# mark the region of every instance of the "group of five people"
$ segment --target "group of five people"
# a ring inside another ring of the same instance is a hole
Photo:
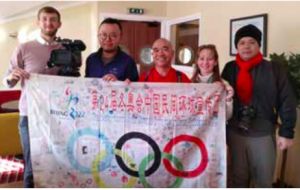
[[[172,68],[172,62],[174,51],[169,40],[161,38],[155,41],[152,46],[153,68],[139,76],[135,62],[131,57],[121,50],[119,46],[122,35],[122,27],[117,20],[109,18],[101,23],[98,30],[98,38],[101,48],[96,52],[89,55],[86,61],[85,77],[94,77],[101,78],[106,81],[128,81],[153,82],[212,83],[217,82],[225,87],[227,94],[226,98],[227,126],[227,144],[229,148],[230,176],[231,181],[230,186],[235,187],[248,187],[250,179],[252,184],[256,187],[271,187],[275,165],[276,152],[275,133],[278,115],[282,118],[276,145],[282,150],[288,148],[293,144],[294,129],[296,120],[296,101],[286,73],[280,64],[275,63],[265,60],[260,52],[261,38],[261,33],[259,29],[252,25],[245,26],[238,30],[235,37],[235,44],[238,53],[235,60],[226,64],[221,77],[219,69],[218,53],[214,45],[204,45],[200,46],[197,53],[196,68],[191,80],[183,73]],[[43,7],[38,11],[37,23],[41,31],[37,40],[27,42],[18,46],[12,56],[9,68],[3,83],[12,88],[21,80],[22,93],[19,104],[20,116],[19,128],[23,150],[23,154],[25,162],[24,181],[24,187],[34,187],[30,155],[26,94],[24,90],[24,86],[31,73],[56,74],[58,68],[46,68],[52,50],[62,48],[55,40],[57,31],[61,25],[60,14],[54,7]]]

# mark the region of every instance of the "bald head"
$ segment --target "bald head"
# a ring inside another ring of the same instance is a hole
[[[160,38],[156,40],[155,40],[152,46],[152,48],[153,48],[159,44],[163,44],[167,46],[171,49],[173,50],[172,45],[170,41],[164,38]]]
[[[155,67],[171,67],[171,63],[174,55],[174,51],[171,44],[169,40],[163,38],[159,38],[153,43],[152,48],[152,55]]]

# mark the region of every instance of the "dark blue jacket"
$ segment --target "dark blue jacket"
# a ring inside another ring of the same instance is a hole
[[[123,81],[127,79],[127,77],[131,81],[138,81],[138,73],[136,64],[134,60],[128,55],[119,48],[117,53],[113,60],[106,64],[104,64],[101,57],[102,57],[102,51],[104,51],[100,48],[97,52],[93,53],[87,58],[86,62],[85,77],[101,78],[107,74],[112,74],[116,76],[118,80]]]

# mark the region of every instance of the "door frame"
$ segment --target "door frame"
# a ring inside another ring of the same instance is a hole
[[[198,42],[198,47],[201,43],[201,36],[203,28],[201,24],[201,15],[200,13],[196,13],[196,14],[184,16],[166,20],[165,23],[165,38],[171,41],[171,26],[177,24],[194,20],[199,20],[199,32],[198,30],[199,35]],[[171,66],[178,70],[183,72],[189,76],[187,77],[191,77],[193,73],[193,68],[194,67],[190,66],[173,65]],[[173,59],[173,63],[175,59],[176,54]]]
[[[167,19],[164,17],[153,16],[137,15],[128,14],[116,13],[100,13],[100,21],[101,21],[106,18],[111,17],[109,18],[114,18],[123,20],[136,21],[163,21]]]
[[[166,20],[165,23],[165,37],[169,40],[171,40],[171,26],[177,24],[194,20],[198,19],[199,21],[199,28],[199,32],[198,45],[200,44],[201,40],[201,33],[202,27],[200,24],[201,24],[201,15],[200,13],[196,13],[196,14],[180,17],[175,18]]]
[[[132,15],[116,13],[99,13],[101,14],[98,14],[99,21],[98,19],[99,24],[105,19],[108,18],[113,18],[122,20],[135,21],[139,21],[154,22],[152,21],[160,22],[161,24],[161,31],[160,33],[161,37],[165,37],[166,33],[166,23],[167,19],[164,17],[150,16],[138,15]],[[97,50],[99,46],[98,41],[96,38],[94,39],[92,39],[92,50],[95,51]],[[93,31],[92,36],[96,36],[97,32],[95,31]],[[96,27],[98,28],[99,25]]]
[[[100,24],[104,19],[109,18],[113,18],[121,20],[133,21],[137,21],[154,22],[160,22],[161,24],[161,29],[160,33],[161,37],[165,37],[166,32],[166,26],[165,21],[166,23],[166,18],[164,17],[148,16],[140,15],[136,16],[138,15],[119,14],[120,13],[100,13],[99,19],[100,17]]]

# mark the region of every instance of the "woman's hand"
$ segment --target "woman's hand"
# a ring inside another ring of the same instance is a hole
[[[228,101],[228,102],[232,101],[233,95],[234,95],[234,91],[232,87],[229,85],[225,85],[226,95],[226,101]]]

